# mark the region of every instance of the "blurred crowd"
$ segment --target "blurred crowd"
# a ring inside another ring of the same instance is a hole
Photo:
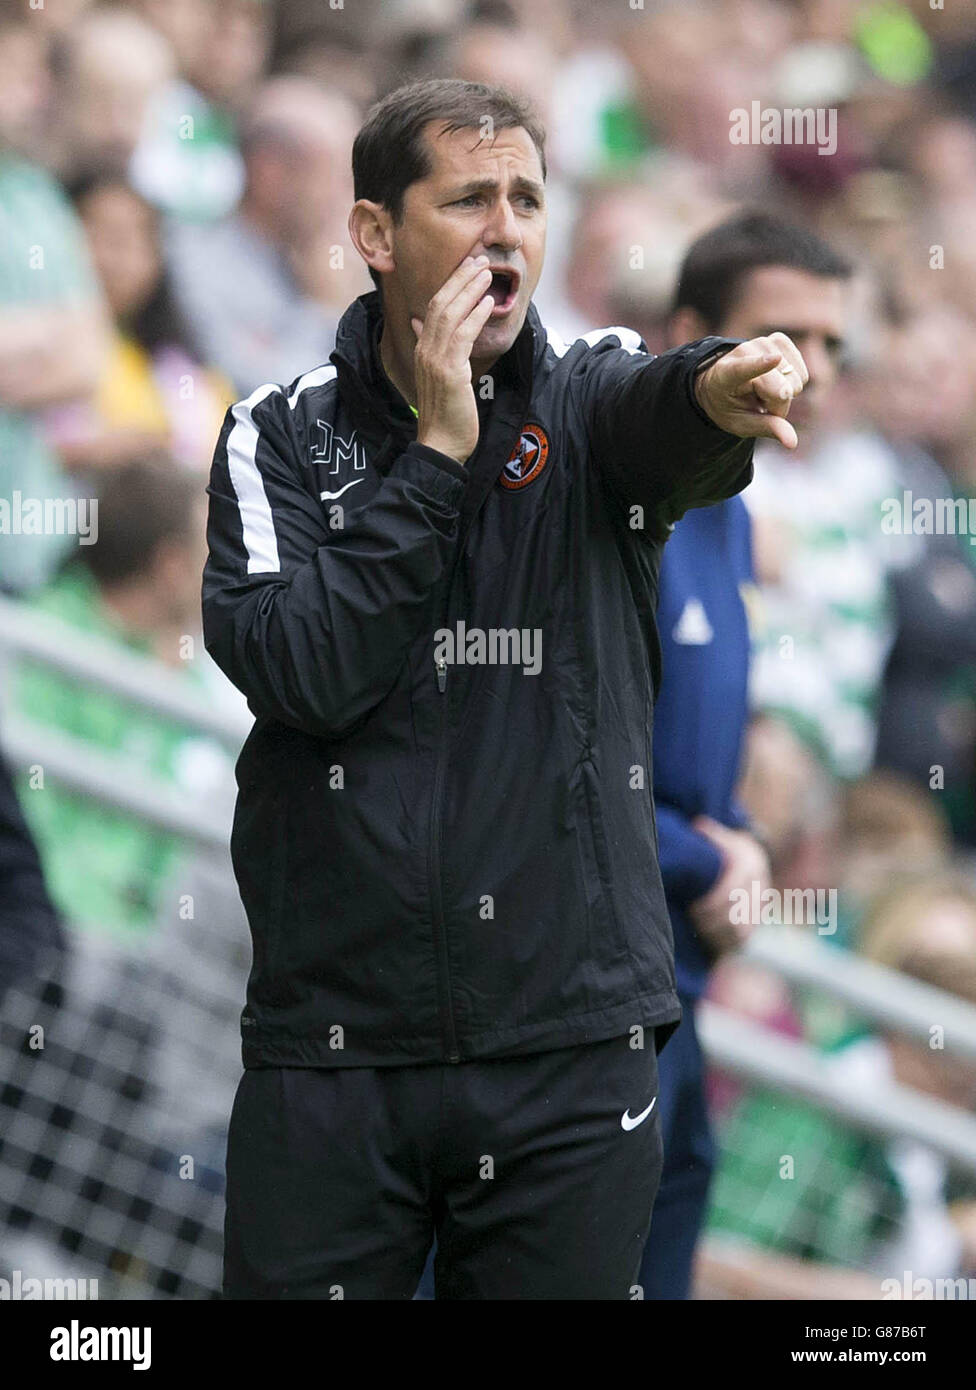
[[[695,237],[741,208],[763,208],[816,231],[851,268],[834,366],[792,454],[764,441],[749,492],[757,576],[752,724],[741,795],[769,847],[777,886],[838,890],[838,930],[828,941],[976,1001],[976,508],[968,506],[976,484],[976,7],[915,0],[664,0],[594,5],[581,0],[362,0],[336,9],[317,0],[0,1],[0,498],[99,498],[99,543],[86,548],[64,533],[0,537],[0,590],[119,647],[149,654],[194,687],[228,698],[198,639],[206,474],[225,408],[267,380],[284,384],[328,358],[343,309],[372,286],[348,239],[351,141],[370,102],[406,80],[435,75],[505,84],[533,100],[548,130],[549,249],[535,305],[564,341],[606,324],[637,328],[652,352],[664,349],[679,263]],[[716,1086],[714,1102],[732,1134],[717,1186],[712,1225],[789,1256],[866,1269],[937,1186],[941,1224],[911,1268],[976,1274],[976,1192],[946,1193],[931,1172],[900,1172],[893,1156],[756,1095]],[[133,933],[150,928],[178,846],[118,811],[96,811],[69,788],[37,794],[19,786],[56,913],[75,926]],[[791,993],[770,973],[730,956],[715,975],[712,999],[833,1052],[866,1079],[886,1074],[971,1110],[974,1078],[892,1037],[877,1037]],[[205,796],[211,773],[180,729],[24,660],[9,679],[8,712],[139,760],[159,780]],[[806,1124],[843,1173],[876,1175],[855,1216],[836,1183],[769,1185],[769,1202],[741,1201],[742,1168],[756,1171]],[[836,111],[837,147],[732,142],[731,112],[761,107]]]

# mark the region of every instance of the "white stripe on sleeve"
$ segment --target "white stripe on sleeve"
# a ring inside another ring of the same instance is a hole
[[[227,458],[230,477],[238,502],[244,541],[248,554],[247,570],[248,574],[280,571],[280,562],[272,512],[256,460],[259,431],[253,419],[253,410],[268,396],[279,389],[276,385],[266,384],[256,389],[248,399],[233,406],[232,413],[235,423],[227,439]]]
[[[338,373],[335,366],[331,364],[326,364],[315,369],[306,374],[299,379],[292,394],[287,402],[293,411],[301,394],[307,389],[324,384],[334,379]]]
[[[616,336],[624,350],[633,355],[641,352],[641,336],[634,330],[619,326],[595,329],[580,335],[574,341],[583,341],[590,347],[595,347],[607,336]],[[558,357],[567,354],[571,345],[565,343],[556,330],[546,327],[548,344]]]
[[[639,334],[630,328],[615,325],[611,327],[596,329],[581,335],[583,339],[589,346],[594,347],[604,338],[612,335],[617,336],[623,349],[631,354],[636,354],[641,351],[640,347],[641,339]]]

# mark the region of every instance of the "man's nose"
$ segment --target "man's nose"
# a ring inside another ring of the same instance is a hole
[[[501,199],[493,205],[484,229],[482,238],[486,251],[493,246],[509,251],[519,250],[522,243],[522,236],[511,203],[506,199]]]

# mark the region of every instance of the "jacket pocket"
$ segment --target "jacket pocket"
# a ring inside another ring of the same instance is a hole
[[[261,1002],[273,1002],[280,985],[280,943],[287,878],[287,835],[285,798],[280,787],[253,783],[245,786],[238,798],[231,839],[231,857],[252,939],[253,957],[248,993]]]
[[[584,794],[584,822],[582,833],[590,860],[589,881],[586,885],[588,904],[601,938],[611,946],[610,955],[614,960],[629,955],[629,945],[615,910],[612,891],[613,875],[600,806],[596,769],[588,757],[584,757],[579,765]]]

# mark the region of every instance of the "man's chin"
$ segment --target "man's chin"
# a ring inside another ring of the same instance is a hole
[[[525,322],[527,311],[527,307],[522,309],[513,309],[509,314],[487,322],[473,345],[471,356],[473,361],[500,357],[514,344]]]

